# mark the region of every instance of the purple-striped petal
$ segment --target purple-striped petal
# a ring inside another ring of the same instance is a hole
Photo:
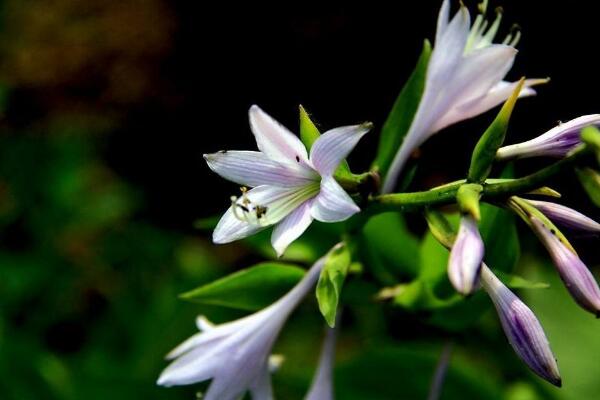
[[[211,154],[205,154],[204,157],[207,163],[212,170],[224,178],[241,185],[252,187],[263,185],[271,185],[283,187],[288,187],[305,185],[311,181],[317,180],[318,176],[313,170],[304,166],[278,162],[271,159],[264,153],[252,151],[224,151]]]
[[[534,372],[549,382],[559,387],[561,386],[561,379],[556,360],[540,323],[532,311],[497,278],[487,266],[483,265],[481,273],[482,285],[492,300],[496,309],[504,331],[509,342],[517,354],[529,367]]]
[[[311,210],[312,217],[319,221],[324,222],[337,222],[345,220],[361,210],[353,201],[340,185],[336,182],[334,178],[330,176],[324,176],[322,180],[319,194],[315,198]]]
[[[464,295],[472,293],[477,286],[484,254],[484,245],[477,227],[477,222],[470,216],[466,215],[462,217],[458,234],[450,253],[448,269],[449,279],[457,291]]]
[[[600,233],[600,223],[597,222],[577,211],[566,206],[551,202],[531,200],[527,200],[551,220],[556,223],[567,228],[580,231],[595,233]]]
[[[576,302],[583,308],[597,316],[600,317],[600,289],[595,279],[589,270],[579,257],[563,244],[554,233],[550,230],[537,218],[531,217],[532,226],[539,239],[548,251],[559,274],[567,289]]]
[[[250,126],[256,140],[258,148],[270,158],[276,161],[293,163],[308,165],[308,158],[306,149],[299,138],[257,106],[254,105],[250,107],[249,114]]]
[[[354,148],[360,139],[371,129],[372,125],[366,122],[365,124],[335,128],[326,132],[315,141],[311,149],[310,160],[315,169],[323,176],[332,174],[338,166],[348,155]]]
[[[313,200],[308,200],[297,208],[274,227],[271,239],[271,243],[276,252],[278,257],[282,256],[288,246],[301,235],[309,226],[313,220],[311,213],[311,211]]]
[[[503,160],[543,156],[554,157],[559,158],[563,157],[581,143],[580,134],[581,130],[586,127],[592,125],[600,127],[600,114],[593,114],[579,117],[564,123],[562,123],[541,135],[528,141],[503,147],[498,150],[496,159]]]

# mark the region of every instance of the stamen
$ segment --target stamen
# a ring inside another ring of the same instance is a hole
[[[484,43],[484,47],[492,43],[500,25],[500,23],[502,19],[503,10],[501,7],[497,7],[499,8],[496,8],[496,17],[494,21],[491,26],[482,39]]]
[[[248,189],[245,187],[241,187],[242,197],[231,196],[232,208],[232,212],[237,219],[248,224],[265,224],[265,216],[269,207],[251,203],[253,202],[247,196]]]

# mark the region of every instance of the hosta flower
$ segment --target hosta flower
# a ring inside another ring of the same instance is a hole
[[[333,367],[335,356],[335,348],[337,332],[337,328],[329,328],[328,326],[322,349],[317,370],[314,378],[305,400],[334,400],[333,387]]]
[[[597,222],[577,211],[565,206],[551,202],[531,200],[525,200],[535,207],[551,220],[556,223],[567,228],[583,232],[600,233],[600,223]]]
[[[208,400],[236,400],[249,391],[255,400],[272,399],[269,359],[272,347],[282,327],[291,313],[316,283],[325,260],[321,258],[311,268],[300,282],[287,294],[269,307],[243,318],[206,329],[203,325],[199,326],[203,331],[191,337],[172,351],[166,358],[174,360],[161,374],[157,383],[163,386],[185,385],[213,379],[203,399]]]
[[[500,23],[501,13],[486,31],[487,23],[482,16],[478,16],[471,28],[469,11],[463,5],[449,22],[450,1],[444,0],[439,13],[434,48],[429,59],[424,90],[416,113],[405,138],[392,163],[383,186],[383,193],[391,192],[406,161],[415,148],[419,146],[435,133],[448,126],[460,121],[474,117],[504,102],[514,91],[518,82],[510,83],[502,80],[511,68],[517,51],[514,47],[519,38],[518,34],[508,36],[504,44],[492,44]],[[525,87],[519,95],[526,96],[536,94],[530,87],[544,80],[525,80]]]
[[[487,266],[483,265],[481,273],[482,286],[493,302],[499,316],[501,324],[509,342],[519,357],[537,374],[556,386],[561,386],[561,380],[556,361],[542,327],[533,312],[492,273]]]
[[[448,273],[451,282],[457,291],[465,295],[471,294],[477,286],[479,281],[480,271],[484,253],[484,245],[477,226],[477,223],[473,217],[469,215],[465,215],[461,219],[459,230],[457,237],[452,247],[449,258]]]
[[[579,117],[564,123],[562,123],[539,136],[528,141],[503,147],[498,150],[496,157],[499,160],[503,160],[543,156],[555,157],[560,158],[564,156],[581,143],[580,133],[583,128],[591,125],[600,126],[600,114],[594,114]]]
[[[576,302],[583,308],[600,317],[600,289],[596,281],[590,271],[574,251],[563,243],[557,236],[555,232],[547,227],[537,218],[531,215],[530,219],[532,228],[548,251],[559,274],[567,289]]]
[[[209,167],[224,178],[244,186],[240,197],[232,197],[232,206],[225,212],[214,231],[212,240],[216,243],[228,243],[251,235],[269,226],[276,225],[273,231],[271,241],[278,255],[282,255],[287,246],[302,234],[314,219],[325,222],[336,222],[344,220],[360,210],[333,177],[333,173],[342,160],[347,157],[363,135],[370,129],[371,124],[340,127],[327,131],[316,140],[311,149],[309,156],[305,147],[299,139],[255,105],[249,109],[250,126],[260,151],[224,151],[204,155]]]

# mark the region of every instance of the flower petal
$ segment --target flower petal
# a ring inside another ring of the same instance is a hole
[[[219,222],[213,233],[213,243],[227,243],[244,238],[278,222],[307,200],[315,196],[320,188],[317,182],[301,187],[283,188],[266,185],[253,188],[235,202],[237,209],[234,211],[233,206],[228,209]]]
[[[306,149],[299,138],[282,125],[276,121],[256,105],[250,107],[249,114],[250,126],[256,140],[259,149],[272,159],[279,162],[300,163],[308,165],[308,158]]]
[[[286,248],[304,232],[312,222],[313,218],[311,215],[312,200],[308,200],[292,212],[279,223],[275,227],[272,234],[271,241],[273,247],[276,251],[278,257],[282,256]]]
[[[438,131],[453,124],[479,115],[503,103],[512,94],[519,82],[510,82],[500,81],[494,86],[483,96],[463,103],[451,109],[434,125],[434,129]],[[524,81],[524,86],[520,93],[519,97],[525,97],[532,96],[536,94],[535,90],[531,89],[532,86],[546,82],[546,79],[528,79]]]
[[[445,32],[447,28],[449,19],[450,5],[449,0],[444,0],[438,14],[435,44],[440,43],[441,37]]]
[[[465,295],[471,294],[477,286],[484,254],[484,245],[479,232],[476,221],[471,216],[463,216],[461,220],[459,231],[455,242],[450,253],[448,269],[448,274],[451,282],[457,291]]]
[[[318,367],[305,400],[334,400],[333,379],[333,367],[335,356],[335,350],[337,331],[336,333],[337,328],[331,328],[327,327],[326,336],[322,348]]]
[[[311,211],[313,218],[323,222],[337,222],[345,220],[354,214],[360,211],[360,209],[332,176],[326,176],[322,178],[320,192],[315,198]]]
[[[252,400],[271,400],[274,398],[273,395],[270,372],[268,368],[264,368],[258,376],[256,381],[252,385],[250,389]]]
[[[204,157],[207,163],[212,170],[224,178],[239,184],[251,187],[263,185],[273,185],[283,187],[288,187],[304,185],[317,179],[317,175],[313,170],[301,165],[293,165],[289,163],[281,163],[272,160],[263,153],[252,151],[223,151],[211,154],[205,154]]]
[[[575,210],[557,203],[542,201],[526,200],[554,222],[568,228],[580,231],[585,231],[595,233],[600,233],[600,223],[595,221],[581,213]]]
[[[317,171],[323,176],[332,174],[338,166],[342,160],[344,160],[353,149],[361,138],[371,129],[372,125],[366,122],[365,124],[335,128],[326,132],[317,139],[311,148],[310,161]]]
[[[482,285],[492,300],[496,309],[505,333],[509,342],[517,354],[535,373],[557,386],[561,387],[561,378],[555,358],[545,334],[544,330],[533,312],[497,278],[487,266],[483,265],[481,273],[482,279]]]

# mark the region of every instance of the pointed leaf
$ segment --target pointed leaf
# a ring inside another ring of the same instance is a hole
[[[182,299],[204,304],[216,305],[252,311],[261,309],[271,304],[285,294],[297,283],[301,280],[305,273],[303,268],[287,264],[270,262],[258,264],[252,267],[239,271],[220,279],[180,295]]]
[[[424,43],[422,52],[415,68],[396,100],[382,128],[377,155],[373,167],[379,170],[381,176],[385,177],[395,155],[409,129],[419,104],[424,88],[427,69],[428,64],[431,53],[431,45],[427,39]]]
[[[523,77],[512,94],[506,101],[497,116],[481,137],[476,146],[473,152],[468,173],[468,182],[483,183],[490,173],[497,151],[503,144],[512,112],[524,83]]]
[[[330,327],[334,327],[336,318],[336,314],[343,284],[352,263],[351,254],[348,245],[344,244],[332,250],[328,255],[320,275],[316,290],[316,295],[321,313]]]

